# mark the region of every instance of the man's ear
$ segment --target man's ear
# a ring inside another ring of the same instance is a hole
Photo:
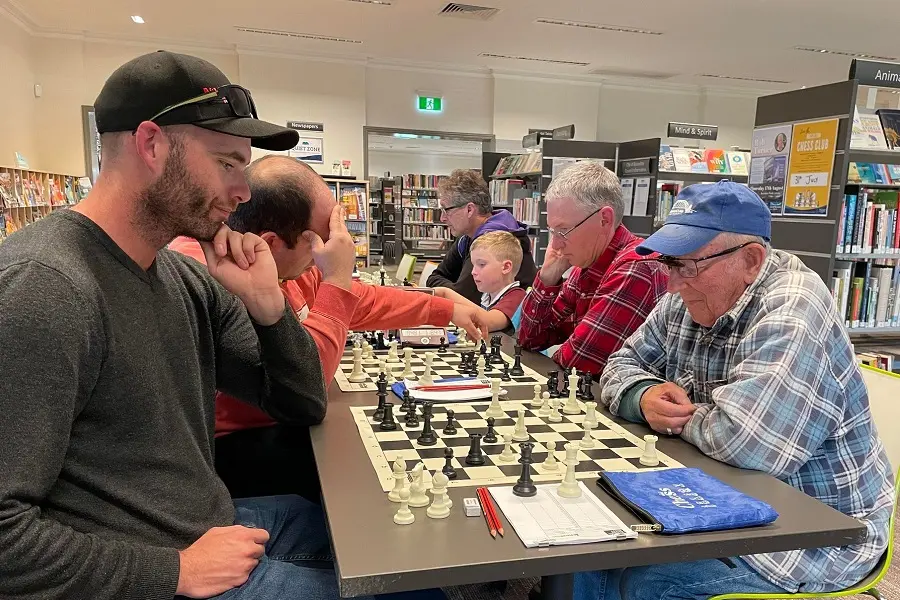
[[[156,175],[160,175],[164,170],[167,153],[171,146],[171,140],[167,138],[159,126],[153,122],[145,121],[139,125],[134,134],[132,140],[125,140],[134,144],[138,155],[144,164]]]
[[[602,224],[605,226],[611,226],[614,222],[615,217],[615,213],[612,207],[605,207],[601,208],[600,212]]]
[[[269,246],[270,250],[275,251],[280,249],[285,246],[284,242],[276,233],[269,231],[265,231],[260,234],[260,236]]]
[[[744,257],[747,268],[744,276],[745,284],[750,285],[756,278],[766,258],[766,250],[761,244],[750,244],[745,249]]]

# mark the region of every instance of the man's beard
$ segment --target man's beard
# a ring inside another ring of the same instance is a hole
[[[183,142],[174,138],[161,176],[142,193],[137,223],[149,238],[164,245],[178,236],[188,236],[201,241],[210,241],[222,224],[210,219],[212,201],[204,188],[195,182],[185,167],[185,154]]]

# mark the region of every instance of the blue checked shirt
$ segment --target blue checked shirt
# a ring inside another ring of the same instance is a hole
[[[601,400],[613,413],[631,420],[642,420],[639,405],[640,391],[667,380],[682,387],[698,407],[680,436],[713,458],[737,467],[767,472],[837,510],[862,521],[868,529],[866,542],[857,545],[770,553],[742,557],[762,576],[790,592],[823,592],[851,586],[867,576],[887,547],[889,520],[893,506],[893,474],[873,422],[866,389],[841,319],[822,280],[791,254],[771,249],[760,273],[728,313],[708,329],[694,323],[679,295],[669,294],[662,299],[645,322],[610,359],[601,378]]]

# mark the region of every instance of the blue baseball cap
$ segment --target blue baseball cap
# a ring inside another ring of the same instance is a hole
[[[655,253],[671,256],[682,256],[700,249],[721,233],[726,232],[758,236],[770,242],[771,232],[771,213],[759,196],[745,185],[724,180],[713,184],[697,184],[686,187],[678,194],[664,225],[635,249],[640,256]]]

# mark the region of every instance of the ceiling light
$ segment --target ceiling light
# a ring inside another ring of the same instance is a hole
[[[145,23],[144,19],[140,16],[138,15],[134,15],[130,17],[132,21],[137,24],[143,24]]]
[[[652,35],[656,36],[663,35],[661,32],[644,29],[610,25],[573,21],[544,18],[538,18],[535,22],[541,24],[547,24],[571,27],[600,30],[624,33]]]
[[[857,58],[878,60],[891,61],[895,61],[898,59],[894,57],[881,56],[869,54],[835,50],[824,48],[801,46],[795,46],[793,49],[808,52],[828,54]]]
[[[538,62],[563,65],[580,66],[587,66],[591,63],[565,60],[540,58],[497,54],[493,53],[480,53],[479,57],[489,58],[511,60],[516,60]]]
[[[734,76],[711,74],[700,74],[699,77],[745,81],[766,83],[785,84],[791,83],[788,81],[770,79]]]
[[[358,44],[362,44],[362,41],[352,39],[314,34],[295,32],[255,28],[250,27],[236,26],[235,30],[245,33],[300,39]]]

